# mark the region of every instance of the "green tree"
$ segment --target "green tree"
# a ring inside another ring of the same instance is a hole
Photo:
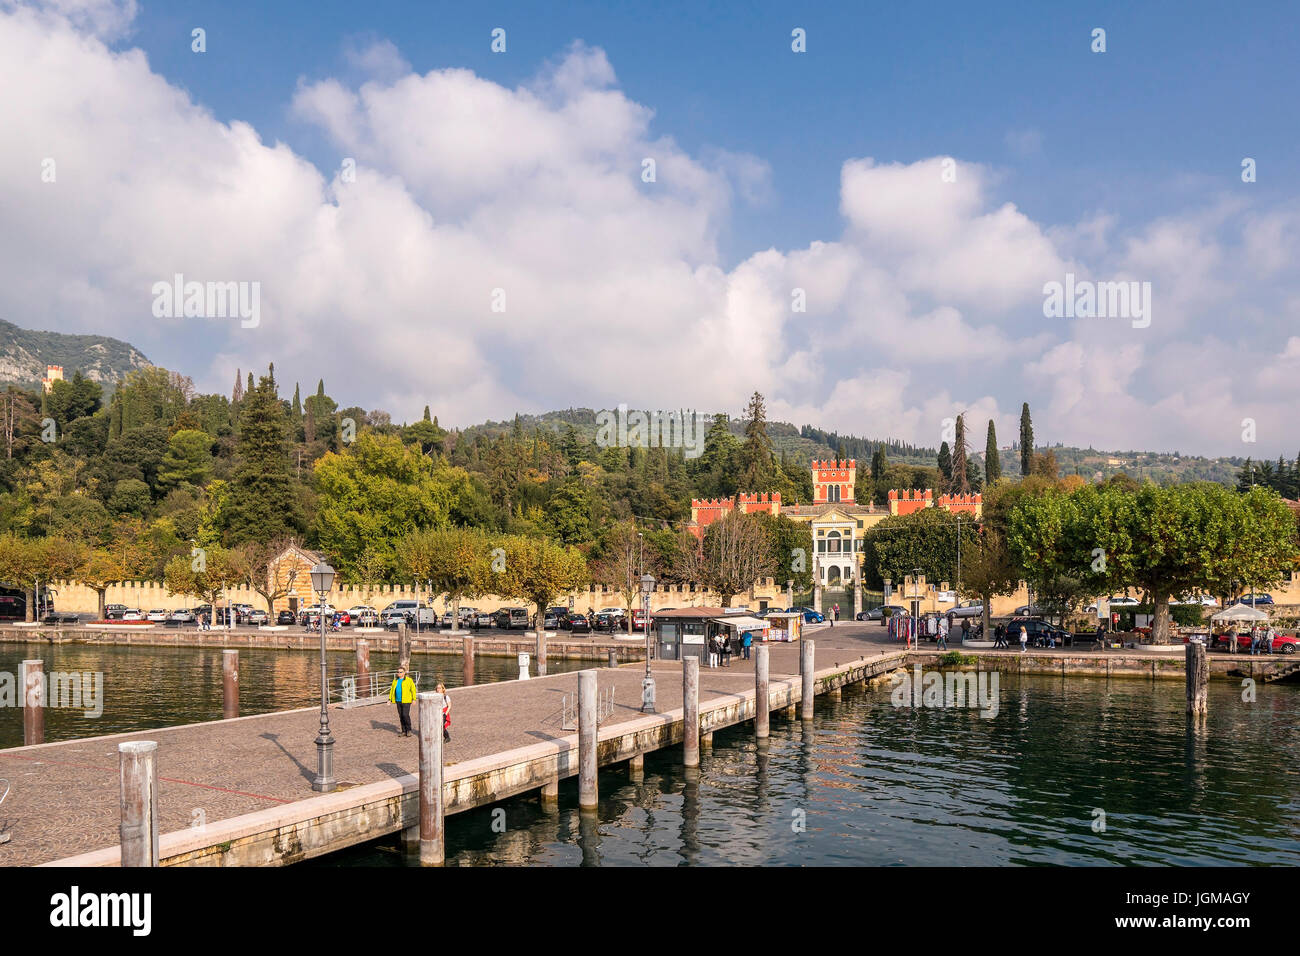
[[[83,377],[78,369],[70,380],[56,380],[45,397],[47,412],[58,424],[61,433],[67,424],[77,419],[93,415],[100,408],[102,400],[102,387],[97,383]]]
[[[537,627],[543,627],[545,610],[557,597],[587,586],[590,578],[586,562],[576,549],[559,546],[542,538],[511,535],[497,542],[503,553],[500,560],[493,563],[491,582],[496,593],[518,597],[535,604],[537,611]]]
[[[993,485],[1001,476],[1001,469],[997,443],[995,425],[993,419],[989,419],[985,452],[985,483],[989,486]]]
[[[493,539],[478,529],[450,527],[422,529],[410,532],[398,541],[395,548],[396,562],[399,571],[418,581],[431,581],[434,594],[445,594],[451,605],[454,627],[460,627],[460,600],[484,594],[491,579]]]
[[[238,453],[241,463],[234,473],[224,515],[227,542],[238,544],[248,541],[263,541],[300,534],[305,526],[301,497],[290,472],[284,408],[278,398],[272,371],[245,394],[241,407]]]
[[[952,458],[948,443],[944,440],[940,447],[937,460],[938,470],[942,478],[942,487],[937,491],[947,491],[952,484],[953,476],[953,467]]]
[[[197,487],[204,485],[210,479],[213,459],[211,450],[213,443],[211,436],[204,431],[192,429],[182,429],[173,434],[168,443],[168,449],[159,466],[157,476],[160,489],[169,490],[186,485]]]
[[[739,448],[738,460],[740,471],[738,487],[748,492],[765,493],[776,489],[777,475],[771,440],[767,433],[765,404],[763,396],[755,390],[746,409],[745,441]]]
[[[1021,475],[1027,476],[1033,473],[1034,436],[1028,402],[1022,404],[1022,411],[1020,421],[1020,453]]]
[[[966,494],[970,492],[970,484],[968,472],[968,447],[964,419],[964,415],[958,415],[955,424],[955,438],[952,452],[950,492],[954,494]]]
[[[446,527],[455,501],[470,490],[469,478],[463,470],[427,458],[395,436],[383,436],[364,430],[344,453],[327,453],[316,463],[315,476],[319,499],[315,530],[320,547],[335,558],[346,577],[354,574],[358,559],[369,546],[378,554],[386,575],[396,570],[395,541],[410,530]]]

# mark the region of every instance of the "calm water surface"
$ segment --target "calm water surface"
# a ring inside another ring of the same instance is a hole
[[[749,726],[718,733],[696,776],[680,768],[680,747],[647,756],[643,781],[633,781],[625,767],[601,771],[601,805],[596,815],[578,814],[576,780],[561,784],[559,813],[546,813],[532,794],[489,808],[449,817],[447,861],[452,865],[927,865],[1300,864],[1300,687],[1262,684],[1255,703],[1244,703],[1235,684],[1211,683],[1208,729],[1202,737],[1186,733],[1182,683],[1034,677],[1002,677],[999,715],[984,720],[971,711],[894,709],[887,686],[818,704],[815,721],[807,725],[773,718],[770,742],[759,748]],[[411,865],[391,840],[360,846],[308,865]],[[1098,809],[1105,813],[1105,832],[1094,832]]]
[[[222,663],[221,648],[64,645],[0,644],[0,673],[12,674],[16,682],[21,660],[41,658],[47,675],[54,670],[104,673],[103,712],[99,718],[85,718],[82,711],[46,707],[44,739],[48,742],[222,719]],[[245,716],[320,704],[320,651],[240,648],[240,715]],[[462,686],[461,655],[416,655],[411,667],[421,675],[420,690],[432,690],[439,679],[449,687]],[[479,657],[475,661],[476,684],[518,678],[518,666],[513,658]],[[16,707],[0,707],[0,748],[22,746],[22,712]],[[329,677],[349,677],[356,671],[353,652],[331,652],[326,656]],[[371,672],[396,670],[397,656],[393,653],[371,652]],[[548,673],[560,673],[593,665],[558,659],[548,660]]]

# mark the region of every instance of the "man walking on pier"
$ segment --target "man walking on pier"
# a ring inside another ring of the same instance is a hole
[[[396,677],[390,686],[388,697],[390,701],[396,703],[401,727],[401,736],[406,737],[411,735],[410,707],[416,696],[416,685],[407,675],[406,668],[399,666]]]

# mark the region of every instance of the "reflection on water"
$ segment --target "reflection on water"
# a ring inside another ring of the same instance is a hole
[[[222,661],[220,648],[17,644],[0,642],[0,676],[8,672],[16,683],[21,660],[42,658],[46,675],[54,671],[104,673],[103,714],[94,720],[83,716],[83,711],[47,707],[45,713],[45,742],[222,719]],[[241,717],[320,704],[320,659],[318,650],[239,648]],[[461,655],[415,654],[411,666],[421,674],[420,689],[430,691],[439,680],[449,687],[463,686]],[[486,683],[517,678],[519,668],[513,658],[479,657],[475,660],[474,683]],[[22,746],[22,711],[15,707],[0,707],[0,748]],[[349,676],[356,671],[353,652],[330,652],[326,659],[330,678]],[[395,670],[396,653],[370,652],[371,672]],[[548,660],[548,672],[554,674],[594,666],[580,661]]]
[[[644,775],[635,780],[623,766],[602,771],[599,813],[578,813],[576,779],[561,784],[559,812],[546,812],[534,794],[481,809],[447,820],[449,865],[716,865],[1296,864],[1300,862],[1299,687],[1261,685],[1256,703],[1243,703],[1233,683],[1211,683],[1209,721],[1203,733],[1188,733],[1181,682],[1002,676],[1001,710],[990,720],[967,710],[895,710],[887,686],[818,704],[816,721],[806,724],[773,718],[771,740],[757,745],[750,725],[717,733],[698,773],[680,767],[680,747],[646,756]],[[412,862],[389,840],[337,853],[315,865],[408,865]]]

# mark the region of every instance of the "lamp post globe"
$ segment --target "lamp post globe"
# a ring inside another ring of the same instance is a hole
[[[318,792],[331,792],[338,786],[332,771],[332,750],[334,742],[329,726],[327,709],[328,703],[325,608],[327,597],[332,587],[336,572],[328,563],[321,561],[311,569],[310,574],[313,589],[318,593],[318,610],[320,625],[321,705],[320,727],[316,742],[318,753],[318,771],[311,788]]]

